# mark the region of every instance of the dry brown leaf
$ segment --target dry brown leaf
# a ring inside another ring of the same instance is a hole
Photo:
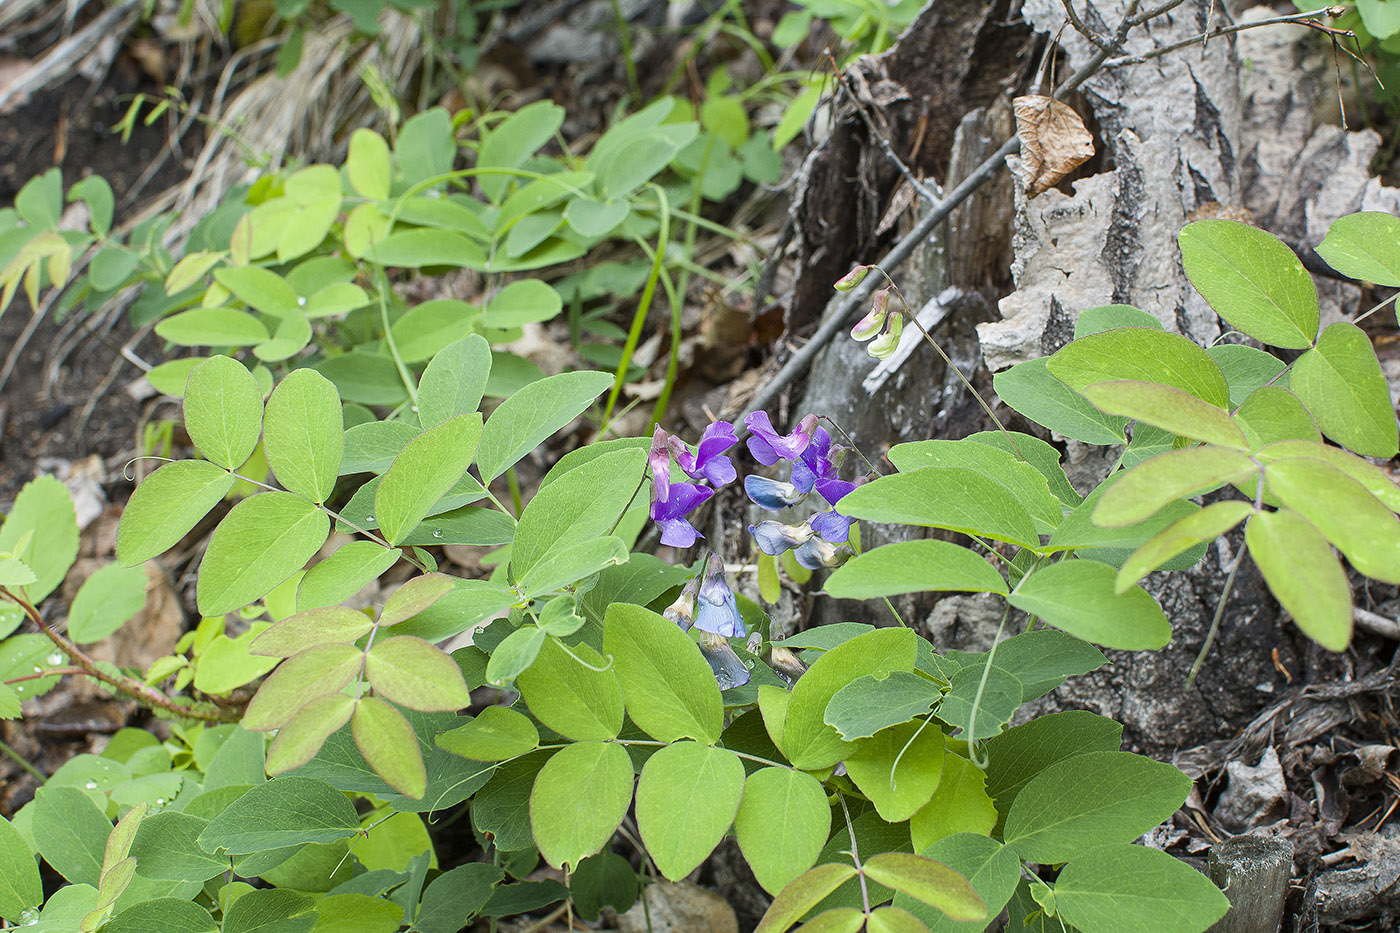
[[[1094,154],[1093,140],[1079,115],[1069,106],[1048,96],[1028,95],[1012,100],[1018,135],[1021,141],[1022,177],[1027,189],[1027,196],[1033,198],[1053,186]]]

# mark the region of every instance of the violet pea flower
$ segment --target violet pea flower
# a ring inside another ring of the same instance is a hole
[[[717,421],[707,426],[694,454],[673,435],[668,443],[678,465],[693,480],[707,479],[716,489],[737,479],[737,472],[730,458],[723,453],[739,443],[733,426],[730,422]]]
[[[663,617],[676,625],[683,631],[689,630],[694,623],[697,597],[699,585],[699,577],[693,577],[686,582],[677,600],[663,612]]]
[[[700,585],[694,627],[698,630],[726,638],[747,636],[747,629],[739,612],[735,596],[725,580],[723,564],[718,557],[710,556],[703,581]]]
[[[817,417],[812,414],[805,416],[791,434],[785,436],[778,434],[771,424],[768,414],[762,410],[746,416],[744,423],[751,433],[747,443],[749,451],[758,462],[769,466],[780,460],[795,461],[810,443],[817,426]]]
[[[771,556],[776,556],[805,543],[816,534],[807,522],[800,525],[787,525],[775,520],[768,520],[749,526],[748,530],[753,537],[760,551]]]
[[[660,525],[662,530],[661,543],[668,546],[684,548],[693,545],[696,539],[704,536],[686,519],[690,513],[714,494],[712,489],[689,483],[669,483],[666,488],[664,497],[659,497],[651,503],[650,517]]]
[[[805,494],[814,489],[833,506],[843,497],[855,488],[855,484],[838,479],[838,474],[840,462],[847,448],[837,446],[833,447],[829,433],[819,426],[814,433],[812,441],[793,464],[791,476],[792,484],[796,491]]]
[[[668,434],[658,425],[655,430],[648,454],[648,468],[653,484],[655,502],[666,502],[670,493],[670,458]]]
[[[807,523],[816,535],[828,543],[835,545],[846,543],[849,539],[849,531],[853,519],[840,514],[833,509],[815,514],[809,518]]]
[[[777,511],[796,504],[805,498],[806,492],[801,492],[791,483],[787,483],[752,474],[745,477],[744,484],[745,490],[750,500],[760,507],[772,511]]]

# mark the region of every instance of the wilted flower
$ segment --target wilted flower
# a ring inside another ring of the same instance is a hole
[[[862,342],[875,336],[885,324],[888,314],[888,305],[891,289],[887,287],[876,292],[872,301],[872,306],[866,315],[852,328],[851,333],[852,338]]]
[[[680,627],[682,631],[688,630],[694,623],[697,596],[700,580],[698,576],[687,581],[676,601],[663,612],[663,617]]]
[[[669,445],[678,465],[693,480],[704,478],[717,488],[734,481],[737,477],[737,472],[730,458],[723,453],[739,442],[731,423],[717,420],[707,427],[694,454],[676,437],[671,436]]]
[[[806,670],[806,665],[789,649],[778,644],[773,644],[771,650],[769,661],[771,667],[790,682],[795,682]]]
[[[794,557],[801,566],[811,570],[834,567],[844,562],[851,554],[847,548],[837,546],[824,540],[819,536],[814,536],[793,551]]]
[[[810,524],[789,525],[773,520],[768,520],[749,526],[749,530],[761,552],[774,557],[805,543],[815,534]]]
[[[874,266],[870,265],[858,265],[844,275],[834,283],[834,289],[843,292],[851,291],[860,283]]]
[[[648,454],[648,469],[651,476],[654,492],[654,501],[665,502],[670,494],[670,454],[667,434],[659,425],[655,427],[653,437]]]
[[[745,477],[744,484],[746,493],[753,502],[762,508],[772,511],[777,511],[798,503],[805,497],[807,491],[800,491],[791,483],[787,483],[752,474]]]
[[[735,595],[726,582],[722,560],[713,555],[709,558],[703,581],[699,585],[697,609],[694,625],[698,630],[724,637],[746,637],[747,630],[738,609]]]
[[[661,543],[668,546],[684,548],[692,545],[697,538],[704,537],[687,519],[690,513],[714,494],[713,489],[689,483],[667,483],[665,487],[664,498],[658,498],[651,503],[650,517],[660,525],[662,530]]]
[[[720,689],[725,690],[744,685],[750,681],[750,671],[734,650],[726,638],[720,635],[702,631],[699,637],[699,646],[702,654],[710,665]]]
[[[779,435],[773,427],[766,412],[758,411],[745,417],[745,425],[751,433],[746,444],[750,452],[759,463],[770,466],[780,460],[796,460],[809,445],[817,426],[817,417],[812,414],[805,416],[790,435]]]

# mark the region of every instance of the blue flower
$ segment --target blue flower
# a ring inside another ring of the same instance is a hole
[[[846,543],[849,538],[849,529],[854,520],[842,515],[834,509],[818,513],[810,517],[807,523],[820,538],[833,545]]]
[[[785,436],[777,434],[766,412],[758,411],[747,416],[744,423],[751,433],[747,445],[750,452],[760,464],[771,465],[780,460],[795,461],[809,445],[817,426],[817,417],[811,414],[804,417],[792,433]]]
[[[738,443],[732,423],[717,420],[706,428],[694,454],[673,435],[670,439],[670,447],[678,465],[693,480],[707,479],[716,489],[737,479],[737,472],[730,458],[723,453]]]
[[[771,556],[776,556],[807,542],[815,533],[809,524],[789,525],[773,520],[768,520],[748,527],[749,531],[761,551]]]
[[[839,468],[846,451],[844,447],[832,445],[831,438],[825,429],[817,427],[811,442],[792,465],[791,482],[796,491],[805,494],[815,489],[829,504],[834,505],[843,497],[855,488],[855,484],[840,480],[838,476]]]
[[[692,511],[715,494],[712,489],[689,483],[667,483],[664,490],[664,496],[652,501],[649,516],[660,525],[662,530],[661,543],[668,546],[683,548],[690,547],[696,539],[704,536],[686,519]]]
[[[799,503],[807,493],[798,491],[795,485],[751,474],[745,477],[744,486],[748,497],[757,505],[767,510],[776,511]]]
[[[709,664],[721,690],[728,690],[748,683],[751,675],[747,665],[738,656],[725,637],[707,632],[702,632],[699,638],[699,646],[702,654]]]
[[[700,584],[694,628],[726,638],[733,637],[746,637],[747,630],[738,609],[735,596],[725,580],[723,564],[718,557],[712,555],[709,559],[704,578]]]

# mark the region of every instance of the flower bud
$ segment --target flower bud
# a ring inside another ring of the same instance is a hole
[[[872,265],[859,265],[837,280],[833,287],[839,292],[848,292],[855,288],[865,277],[873,267]]]
[[[697,596],[701,578],[697,577],[692,578],[686,583],[676,601],[663,612],[663,617],[679,627],[684,631],[689,629],[694,623]]]
[[[867,352],[873,357],[880,360],[887,360],[893,355],[899,344],[903,328],[903,316],[898,313],[889,317],[885,331],[868,345]]]
[[[888,287],[876,292],[869,312],[852,328],[851,333],[852,338],[858,341],[865,341],[876,335],[885,324],[888,316],[888,308],[890,288]]]

